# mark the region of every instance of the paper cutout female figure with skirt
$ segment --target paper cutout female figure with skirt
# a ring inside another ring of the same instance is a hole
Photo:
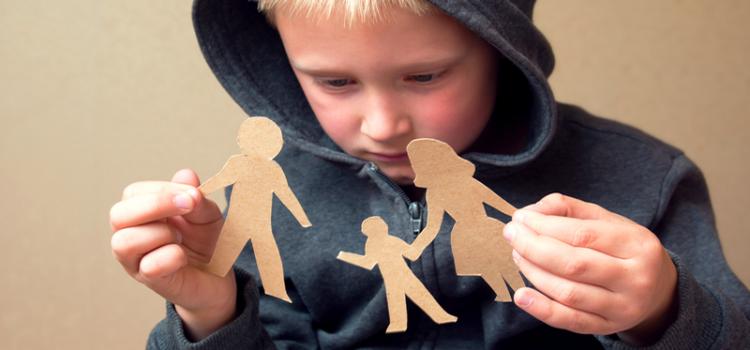
[[[200,268],[219,276],[225,276],[247,242],[251,241],[261,282],[266,294],[291,302],[285,288],[282,260],[272,230],[271,221],[273,194],[283,203],[304,228],[311,225],[300,203],[289,187],[283,170],[273,159],[280,151],[283,145],[281,130],[273,121],[264,117],[252,117],[243,122],[238,133],[237,142],[243,154],[231,156],[220,172],[201,185],[200,190],[206,194],[233,184],[227,215],[210,262]]]
[[[512,260],[512,248],[504,239],[502,235],[504,224],[500,221],[487,216],[483,203],[486,203],[511,217],[516,209],[479,181],[473,178],[475,168],[472,163],[458,156],[448,144],[432,139],[415,139],[406,148],[415,177],[414,185],[426,189],[427,216],[428,222],[412,244],[412,248],[405,256],[413,260],[432,242],[438,233],[445,213],[449,214],[455,221],[451,234],[451,245],[457,276],[481,276],[496,294],[496,301],[508,302],[512,300],[504,280],[515,290],[525,285],[518,268]]]
[[[454,322],[458,319],[444,310],[412,272],[403,259],[403,253],[411,247],[399,238],[389,235],[387,225],[380,217],[374,216],[366,219],[362,222],[361,231],[367,238],[364,256],[347,252],[339,252],[338,259],[371,271],[377,264],[383,278],[390,321],[385,333],[403,332],[407,327],[407,317],[406,300],[407,296],[435,322],[439,324]]]

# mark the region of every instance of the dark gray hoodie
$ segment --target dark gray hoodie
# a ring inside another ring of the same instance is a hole
[[[437,326],[418,309],[410,305],[408,331],[386,336],[388,317],[381,276],[335,260],[339,251],[361,252],[366,238],[359,231],[361,220],[373,215],[384,217],[392,234],[410,243],[425,221],[423,202],[414,202],[373,165],[342,152],[320,128],[289,66],[278,34],[256,10],[256,3],[245,0],[195,0],[193,13],[197,37],[207,61],[224,88],[248,114],[268,116],[281,126],[287,144],[277,158],[314,226],[305,230],[277,200],[274,204],[274,230],[285,268],[286,285],[293,304],[259,294],[257,273],[251,247],[247,246],[234,267],[239,286],[237,319],[196,344],[188,341],[173,306],[168,303],[167,318],[157,325],[149,339],[148,348],[230,349],[279,348],[427,348],[450,349],[511,348],[629,348],[615,337],[582,335],[554,329],[527,315],[513,304],[494,302],[494,295],[479,277],[456,277],[450,246],[450,219],[411,269],[447,311],[459,317],[457,323]],[[462,155],[477,165],[476,177],[518,208],[534,202],[551,192],[560,192],[595,203],[627,217],[655,232],[672,255],[678,270],[678,317],[653,348],[666,349],[750,349],[750,293],[727,266],[721,251],[706,185],[699,169],[678,150],[628,126],[591,116],[580,108],[556,103],[546,80],[555,63],[549,44],[531,21],[534,0],[455,1],[435,0],[434,4],[488,41],[503,55],[495,111],[482,140],[523,139],[523,145],[511,154],[499,152],[496,141],[478,144]],[[507,221],[501,214],[490,210],[489,214]]]

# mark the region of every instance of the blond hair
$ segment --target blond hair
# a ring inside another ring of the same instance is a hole
[[[258,0],[258,10],[264,13],[270,21],[274,24],[274,12],[281,9],[292,15],[302,14],[309,18],[329,19],[335,14],[343,14],[346,23],[350,25],[357,22],[366,23],[376,22],[384,19],[383,14],[384,10],[393,7],[407,10],[419,15],[427,14],[436,8],[426,0]]]

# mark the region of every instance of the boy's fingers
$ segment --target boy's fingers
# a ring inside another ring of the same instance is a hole
[[[553,327],[563,329],[582,334],[612,334],[610,322],[600,316],[577,310],[553,301],[539,292],[527,287],[518,289],[514,296],[514,300],[515,304],[534,317],[547,324]]]
[[[584,220],[566,217],[546,215],[527,209],[521,209],[514,214],[512,221],[526,226],[538,234],[555,238],[572,246],[592,249],[619,258],[628,258],[638,252],[633,250],[639,248],[627,243],[634,241],[623,236],[633,232],[623,225],[599,220]]]
[[[197,190],[198,195],[197,204],[194,210],[184,215],[184,218],[189,222],[195,224],[205,224],[212,223],[223,218],[221,212],[216,203],[210,200],[207,200],[201,191]],[[173,183],[183,184],[197,188],[200,184],[199,178],[193,170],[189,169],[182,169],[175,173],[172,179]]]
[[[200,191],[196,191],[199,193],[200,199],[194,209],[188,213],[183,215],[183,218],[188,222],[192,224],[202,225],[207,224],[215,223],[223,218],[221,211],[216,203],[203,197]]]
[[[621,223],[625,221],[631,221],[624,217],[609,211],[598,205],[584,201],[558,193],[554,193],[546,196],[536,203],[527,207],[529,209],[547,215],[559,216],[590,220],[601,220]]]
[[[611,307],[614,295],[612,292],[600,287],[571,281],[557,276],[536,265],[514,252],[514,260],[523,274],[533,285],[537,289],[550,298],[562,304],[577,310],[584,311],[593,314],[603,316],[603,311],[607,310]]]
[[[183,234],[183,240],[182,244],[190,258],[194,258],[207,263],[210,258],[216,244],[217,238],[221,230],[223,222],[218,221],[208,224],[197,225],[188,221],[183,217],[175,216],[167,219],[167,224]]]
[[[193,210],[201,196],[198,190],[194,188],[191,188],[186,191],[172,191],[147,194],[133,197],[116,203],[110,210],[110,223],[114,231],[127,227],[139,225],[149,222],[161,220],[168,217],[185,214]]]
[[[138,273],[141,277],[142,282],[148,284],[152,284],[162,278],[169,276],[173,274],[188,264],[188,259],[183,249],[178,244],[169,244],[160,247],[150,252],[141,259],[139,265]]]
[[[194,186],[164,181],[142,181],[128,185],[123,191],[122,200],[126,200],[141,195],[158,193],[163,192],[170,192],[187,191],[192,188],[194,188]]]
[[[591,249],[574,247],[555,238],[538,234],[522,224],[512,221],[506,225],[504,232],[515,252],[532,263],[556,275],[566,279],[607,288],[617,281],[617,277],[621,275],[624,264],[619,264],[620,260]]]
[[[175,173],[171,181],[142,181],[133,183],[125,187],[123,191],[122,200],[128,199],[135,196],[146,194],[173,191],[186,191],[192,188],[199,186],[200,182],[196,173],[189,169],[182,169]]]
[[[193,170],[189,169],[181,169],[174,174],[171,181],[174,183],[186,184],[194,187],[198,187],[200,185],[200,181],[198,176]]]
[[[138,268],[141,258],[149,252],[167,244],[181,242],[181,234],[172,231],[168,225],[162,222],[155,222],[131,228],[125,228],[114,233],[111,240],[111,246],[114,256],[118,260],[128,273],[132,275],[138,272]]]

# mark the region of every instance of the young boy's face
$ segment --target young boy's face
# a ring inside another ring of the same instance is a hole
[[[325,132],[346,152],[356,157],[376,163],[387,176],[401,184],[410,184],[414,177],[406,152],[406,146],[413,139],[423,137],[435,138],[447,143],[460,153],[469,147],[477,138],[486,124],[494,107],[497,57],[493,48],[450,17],[438,12],[421,16],[394,7],[384,12],[384,20],[373,23],[356,23],[347,28],[344,20],[334,15],[332,19],[307,18],[303,15],[292,16],[277,10],[274,18],[292,67],[311,107]]]

